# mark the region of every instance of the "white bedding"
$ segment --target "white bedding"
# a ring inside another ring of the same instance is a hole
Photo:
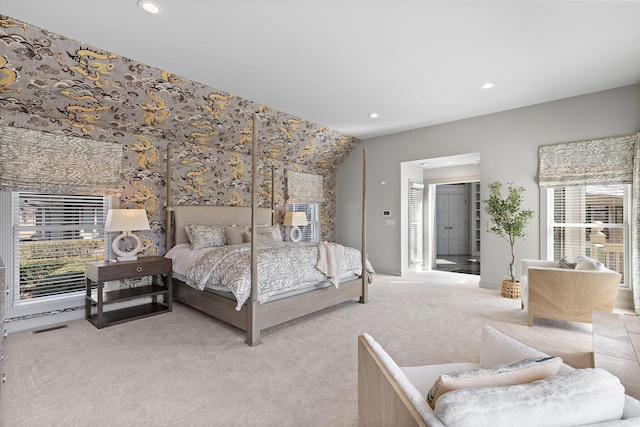
[[[249,244],[192,250],[190,244],[179,244],[169,250],[164,257],[172,258],[174,276],[191,286],[200,290],[208,289],[232,292],[237,300],[236,309],[240,309],[250,294],[250,265]],[[273,243],[259,243],[258,259],[260,267],[258,271],[258,301],[263,303],[270,297],[279,293],[309,286],[327,279],[316,267],[318,256],[318,244],[273,242]],[[346,248],[343,260],[345,266],[340,278],[351,277],[355,274],[360,276],[362,270],[359,251],[351,248]],[[366,263],[369,273],[374,273],[369,264]],[[340,281],[334,280],[337,287]]]

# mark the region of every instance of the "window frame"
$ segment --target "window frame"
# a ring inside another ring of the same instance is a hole
[[[41,198],[66,196],[31,192],[18,192],[2,191],[0,197],[0,209],[3,214],[0,223],[0,229],[7,237],[5,242],[0,249],[0,254],[5,262],[6,270],[7,289],[8,293],[5,303],[7,318],[23,318],[42,315],[59,313],[84,307],[85,297],[85,287],[80,285],[76,291],[49,295],[43,297],[22,299],[20,295],[21,289],[20,276],[20,258],[19,254],[20,236],[14,233],[14,227],[20,216],[20,195],[31,195],[34,199]],[[105,225],[101,223],[102,227],[97,227],[97,239],[105,239],[102,252],[105,259],[109,259],[110,251],[109,233],[101,229]],[[106,212],[115,204],[115,198],[107,196],[102,196],[102,214],[106,217]],[[70,222],[70,227],[60,229],[60,233],[67,231],[77,232],[78,225]],[[78,200],[87,197],[95,198],[96,196],[74,195],[67,195]],[[83,285],[85,280],[83,275]]]
[[[540,189],[540,206],[542,214],[541,219],[540,236],[541,259],[549,260],[553,261],[555,252],[554,247],[554,227],[560,226],[555,222],[554,213],[554,187],[546,187]],[[626,291],[631,293],[632,282],[631,267],[631,237],[630,220],[632,205],[630,185],[625,185],[623,206],[624,212],[624,222],[619,228],[623,229],[624,239],[624,268],[623,281],[620,285],[621,291]],[[585,187],[593,185],[592,184],[577,186],[563,186],[566,187]],[[568,224],[571,226],[578,226],[578,224]]]

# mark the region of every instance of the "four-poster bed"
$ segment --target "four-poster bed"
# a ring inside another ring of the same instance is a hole
[[[247,332],[246,344],[253,346],[261,342],[260,334],[262,330],[311,313],[354,299],[362,303],[368,303],[368,284],[372,270],[365,257],[357,254],[359,276],[347,273],[341,278],[338,286],[333,286],[329,280],[325,279],[313,285],[307,285],[301,290],[286,291],[265,298],[258,286],[258,270],[259,246],[265,251],[277,250],[288,244],[280,243],[270,246],[260,242],[259,229],[273,225],[273,210],[268,208],[257,208],[257,197],[259,193],[257,186],[257,148],[256,127],[257,117],[253,114],[251,207],[227,206],[170,206],[170,191],[171,175],[169,146],[167,156],[167,215],[166,246],[169,256],[173,257],[176,251],[190,242],[185,226],[195,224],[210,227],[250,226],[250,244],[236,245],[246,254],[250,249],[250,289],[246,301],[234,298],[234,294],[195,286],[185,278],[185,269],[178,273],[174,267],[174,298],[178,301],[197,309]],[[361,253],[366,255],[366,226],[364,221],[366,212],[366,149],[363,154],[362,244]],[[223,257],[242,256],[234,253],[235,249],[216,248],[223,252]],[[347,259],[347,250],[352,257],[354,249],[346,247],[343,260]],[[273,178],[272,181],[272,208],[274,204]],[[350,271],[356,272],[352,261]],[[174,258],[175,267],[179,265]]]

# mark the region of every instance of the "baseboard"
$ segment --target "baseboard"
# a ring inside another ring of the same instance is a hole
[[[402,276],[402,274],[400,271],[396,270],[387,270],[375,268],[376,273],[393,276]]]
[[[479,282],[479,286],[480,288],[496,290],[501,290],[501,285],[482,281]]]

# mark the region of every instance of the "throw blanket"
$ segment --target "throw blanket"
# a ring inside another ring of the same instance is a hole
[[[318,256],[318,243],[259,242],[257,258],[258,266],[258,301],[263,303],[271,296],[282,291],[301,288],[326,280],[326,276],[316,267]],[[202,291],[205,287],[232,292],[237,300],[237,311],[249,299],[251,290],[251,258],[250,243],[213,248],[201,256],[187,271],[187,284]],[[362,274],[360,251],[345,246],[343,253],[341,271],[358,275]],[[371,283],[371,275],[375,272],[367,262],[368,279]]]
[[[344,247],[336,243],[330,243],[325,241],[320,243],[318,247],[318,254],[317,269],[321,272],[329,279],[331,283],[337,287],[340,283],[341,267],[341,263],[344,251]]]

